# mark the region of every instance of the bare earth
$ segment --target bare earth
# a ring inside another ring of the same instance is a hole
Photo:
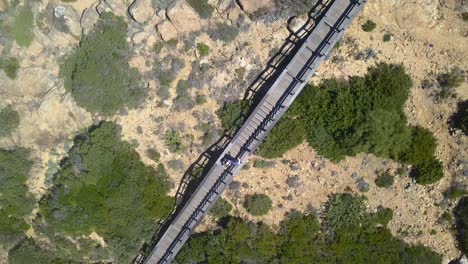
[[[242,186],[239,193],[227,192],[223,196],[235,206],[235,214],[252,221],[263,221],[275,227],[284,217],[285,213],[293,209],[320,214],[326,201],[330,195],[348,190],[358,193],[352,174],[360,176],[370,185],[370,190],[362,194],[367,197],[370,212],[380,206],[388,207],[394,210],[394,217],[389,226],[393,234],[410,243],[423,243],[445,257],[445,263],[460,256],[450,226],[438,223],[441,214],[454,206],[456,202],[442,203],[442,194],[454,181],[468,183],[468,177],[463,177],[463,171],[467,170],[468,150],[468,138],[459,133],[451,135],[446,121],[456,108],[457,99],[452,98],[436,104],[429,91],[421,89],[421,82],[455,66],[464,70],[468,69],[468,23],[460,19],[457,1],[448,0],[443,7],[437,0],[406,1],[401,0],[370,0],[365,10],[346,33],[342,45],[320,69],[312,81],[316,83],[325,78],[335,77],[345,79],[349,76],[365,74],[367,68],[378,62],[403,63],[414,80],[414,85],[405,110],[410,123],[430,129],[438,140],[437,156],[444,163],[445,177],[438,183],[427,187],[415,185],[406,174],[397,178],[395,184],[389,189],[378,188],[374,183],[378,171],[388,170],[395,171],[399,164],[363,153],[335,164],[318,156],[312,148],[304,144],[290,151],[281,159],[276,160],[273,168],[244,170],[236,179]],[[163,101],[156,96],[157,84],[153,81],[149,81],[150,94],[143,105],[122,115],[117,115],[107,118],[122,125],[124,139],[135,143],[144,162],[150,165],[157,165],[144,154],[152,146],[162,153],[161,161],[166,164],[176,158],[183,161],[184,169],[167,168],[174,183],[173,195],[185,170],[199,155],[200,132],[194,127],[201,122],[219,124],[215,114],[222,100],[240,99],[244,93],[235,74],[235,69],[243,67],[255,77],[255,73],[266,65],[271,50],[281,45],[289,34],[284,19],[270,24],[251,22],[249,28],[230,44],[212,41],[206,33],[198,34],[194,43],[203,42],[210,46],[210,55],[200,60],[209,64],[222,65],[209,71],[211,82],[203,88],[191,92],[206,95],[208,102],[189,111],[177,112],[170,108],[175,97],[174,88],[170,99]],[[19,128],[11,137],[0,139],[0,148],[10,148],[17,146],[32,148],[35,163],[28,182],[30,189],[38,198],[46,192],[51,175],[57,170],[59,161],[65,156],[75,134],[104,118],[91,115],[77,105],[63,87],[63,82],[58,76],[59,69],[58,58],[73,49],[79,39],[68,34],[52,31],[47,36],[35,28],[35,40],[28,49],[19,48],[15,43],[10,54],[18,57],[21,65],[17,80],[11,82],[0,70],[0,108],[9,103],[20,113],[21,121]],[[165,19],[164,15],[151,18],[151,22],[140,30],[149,36],[146,43],[129,38],[135,51],[131,64],[142,73],[149,72],[154,56],[151,45],[162,37],[155,31],[155,23]],[[253,217],[246,213],[242,206],[244,196],[256,192],[267,193],[273,200],[273,210],[265,217]],[[170,128],[180,131],[187,146],[186,151],[176,154],[170,152],[164,145],[164,132]],[[186,79],[191,70],[191,62],[199,59],[194,48],[186,54],[174,48],[167,51],[184,60],[185,66],[177,79]],[[73,8],[81,15],[84,9],[89,7],[96,1],[86,0],[73,3]],[[377,23],[377,29],[371,33],[362,32],[361,26],[369,18]],[[468,85],[466,81],[456,90],[459,100],[468,100]],[[237,15],[242,11],[236,9],[215,16],[210,23]],[[209,216],[197,230],[201,232],[215,227],[214,221]],[[299,187],[288,187],[286,180],[290,175],[299,177]],[[359,51],[367,54],[371,48],[375,54],[372,58],[354,59]],[[235,83],[228,96],[222,97],[219,88]],[[110,1],[125,10],[130,1]],[[391,33],[394,37],[388,42],[382,42],[384,33]],[[105,244],[98,234],[94,233],[89,236]],[[4,260],[5,252],[0,252],[0,262]],[[183,49],[183,43],[179,40],[178,49]],[[436,235],[431,235],[431,230],[436,230]],[[27,234],[34,236],[33,229]],[[4,3],[0,0],[0,8]],[[290,163],[284,164],[283,159]]]

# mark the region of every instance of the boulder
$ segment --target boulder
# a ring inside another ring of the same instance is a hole
[[[132,42],[135,44],[140,44],[148,38],[148,33],[141,31],[142,32],[137,32],[132,35]]]
[[[80,17],[76,11],[71,6],[67,5],[59,5],[54,8],[54,17],[56,18],[54,21],[54,27],[58,30],[62,32],[70,33],[72,35],[77,37],[81,36]]]
[[[176,37],[177,37],[178,33],[177,30],[171,22],[167,20],[165,20],[156,26],[156,28],[161,37],[164,41],[167,41]]]
[[[300,17],[295,17],[289,22],[288,27],[289,28],[291,32],[298,32],[301,27],[305,25],[307,21],[307,19],[299,16]]]
[[[146,23],[155,15],[155,11],[152,4],[152,0],[135,0],[130,6],[129,8],[129,12],[132,18],[137,22],[142,24]]]
[[[81,17],[80,24],[84,34],[86,34],[93,29],[95,25],[99,18],[99,14],[96,9],[96,7],[99,3],[99,1],[97,1],[90,7],[85,9]]]
[[[242,9],[247,13],[253,13],[258,10],[260,9],[267,8],[271,8],[275,5],[274,4],[273,0],[238,0],[238,2],[241,6]]]
[[[204,23],[200,18],[198,14],[184,1],[175,1],[168,6],[166,15],[175,28],[180,32],[184,33],[188,33],[201,30]]]
[[[221,14],[223,14],[227,12],[228,10],[237,5],[235,1],[236,0],[220,0],[217,5],[217,12]]]

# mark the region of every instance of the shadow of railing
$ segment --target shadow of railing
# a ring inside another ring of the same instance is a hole
[[[279,50],[267,63],[267,65],[247,89],[242,100],[249,102],[249,107],[242,112],[235,122],[236,128],[233,132],[225,131],[221,138],[200,155],[196,161],[187,169],[179,184],[175,197],[175,204],[174,209],[168,217],[157,224],[157,229],[150,242],[145,244],[142,248],[139,255],[134,259],[134,263],[142,263],[145,257],[149,254],[165,231],[190,198],[206,174],[218,159],[221,154],[253,110],[265,95],[269,89],[286,67],[289,62],[313,29],[318,21],[325,12],[329,5],[333,0],[319,0],[308,14],[308,19],[301,28],[294,32],[289,28],[290,33]]]

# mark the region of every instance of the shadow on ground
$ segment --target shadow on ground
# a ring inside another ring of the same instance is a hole
[[[267,65],[259,75],[246,90],[243,99],[249,102],[249,108],[239,116],[236,122],[237,127],[236,131],[231,132],[225,131],[222,137],[199,156],[197,160],[186,170],[177,190],[175,201],[174,209],[168,217],[158,223],[157,230],[150,243],[146,243],[142,248],[139,256],[135,259],[134,263],[141,263],[145,257],[149,254],[172,221],[184,206],[198,186],[201,181],[219,157],[225,148],[242,125],[243,120],[247,119],[249,115],[257,105],[288,64],[303,42],[315,26],[315,22],[319,20],[329,6],[330,0],[319,0],[308,14],[308,19],[304,25],[294,33],[289,27],[290,34],[285,41],[277,53],[268,61]]]

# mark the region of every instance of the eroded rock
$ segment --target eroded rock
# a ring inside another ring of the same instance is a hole
[[[176,37],[178,34],[177,30],[171,22],[166,20],[157,25],[156,28],[161,37],[164,41],[167,41]]]
[[[54,22],[54,26],[58,31],[69,33],[77,37],[81,35],[80,18],[78,14],[71,6],[67,5],[59,5],[54,8],[53,14],[55,18]]]
[[[248,13],[253,13],[258,10],[261,9],[267,8],[271,8],[275,5],[274,4],[272,0],[239,0],[239,3],[244,11]]]
[[[133,19],[137,22],[142,24],[146,23],[155,15],[155,11],[152,4],[152,0],[136,0],[130,5],[129,10],[129,12]]]
[[[168,6],[166,15],[175,28],[180,32],[184,33],[188,33],[201,30],[204,23],[196,12],[184,1],[176,1]]]

